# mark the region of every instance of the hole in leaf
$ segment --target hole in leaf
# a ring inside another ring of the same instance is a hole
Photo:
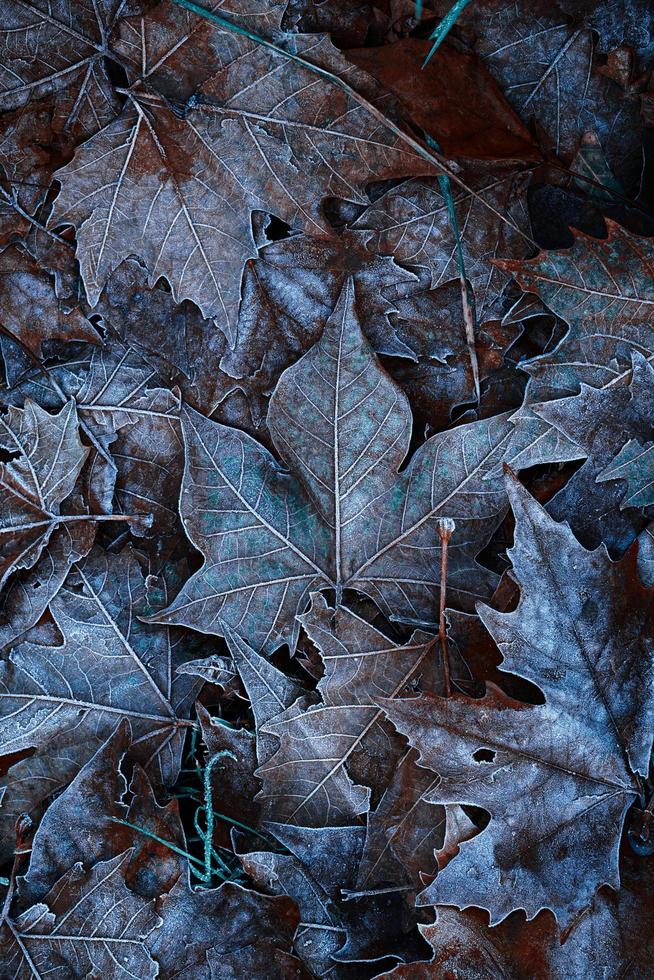
[[[265,235],[268,241],[275,241],[287,239],[291,233],[291,227],[285,222],[274,215],[270,215],[265,228]]]
[[[490,822],[491,817],[489,812],[483,808],[472,805],[466,804],[461,806],[461,808],[469,818],[480,830],[484,830]]]
[[[11,451],[0,447],[0,463],[8,463],[18,458],[21,454],[17,451]]]
[[[473,759],[479,763],[490,763],[494,761],[496,756],[496,752],[486,748],[477,749],[473,754]]]
[[[106,57],[103,59],[105,69],[108,77],[112,85],[115,89],[125,88],[129,87],[129,82],[127,74],[123,67],[111,58]],[[118,93],[118,97],[124,105],[127,96]]]
[[[543,693],[537,685],[525,678],[507,672],[501,671],[501,688],[511,697],[526,704],[537,705],[545,704],[545,698]]]

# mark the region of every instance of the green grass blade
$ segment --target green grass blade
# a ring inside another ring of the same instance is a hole
[[[430,39],[434,42],[422,66],[424,68],[430,60],[453,26],[461,13],[471,0],[457,0],[431,35]]]

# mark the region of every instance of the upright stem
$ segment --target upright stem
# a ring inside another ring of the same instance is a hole
[[[451,680],[449,654],[445,617],[446,599],[447,565],[448,544],[455,529],[455,522],[449,518],[443,518],[438,521],[438,532],[441,544],[441,568],[440,591],[439,632],[439,639],[442,655],[445,696],[449,698],[451,694]]]
[[[199,833],[203,841],[204,855],[204,874],[201,880],[207,883],[211,882],[212,872],[212,857],[214,824],[213,795],[211,776],[214,765],[220,760],[227,757],[237,761],[235,756],[231,751],[224,749],[219,751],[209,759],[204,769],[203,779],[205,828]]]

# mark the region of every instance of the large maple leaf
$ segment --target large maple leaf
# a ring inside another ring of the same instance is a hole
[[[152,91],[166,66],[181,64],[188,49],[187,14],[179,12],[181,39],[171,31],[178,19],[165,5],[144,21],[142,66],[157,63],[157,71],[135,81],[122,115],[81,147],[72,162],[57,173],[62,188],[50,223],[77,226],[78,257],[89,302],[94,306],[109,275],[123,259],[134,253],[145,261],[153,285],[161,275],[169,279],[176,299],[192,299],[206,316],[215,317],[225,332],[234,330],[244,261],[257,255],[251,225],[253,210],[271,211],[292,226],[320,238],[332,233],[321,211],[323,198],[339,197],[367,204],[362,187],[371,181],[436,170],[418,144],[385,118],[382,109],[386,99],[368,76],[350,65],[324,37],[294,37],[292,58],[275,45],[264,46],[235,31],[204,22],[212,37],[211,75],[176,114],[167,100]],[[264,0],[250,6],[263,17],[272,6]],[[302,63],[302,58],[324,70],[318,74]],[[332,81],[330,74],[347,84],[345,89]]]
[[[298,626],[294,616],[304,608],[310,592],[321,588],[358,589],[372,597],[387,615],[420,624],[435,622],[440,550],[436,522],[445,515],[464,522],[465,532],[450,543],[449,596],[469,608],[476,597],[489,596],[497,577],[474,560],[508,508],[500,464],[514,432],[508,414],[457,428],[433,437],[417,452],[404,472],[397,474],[410,449],[411,417],[405,396],[381,367],[361,331],[355,312],[352,283],[347,284],[318,344],[283,374],[272,398],[267,422],[275,446],[292,473],[282,470],[274,457],[245,434],[210,421],[188,409],[181,414],[187,456],[179,511],[190,539],[205,556],[205,563],[156,621],[178,624],[221,635],[229,625],[256,649],[270,653],[285,641],[295,646]],[[520,438],[531,439],[527,427],[514,441],[515,453]]]
[[[443,976],[472,980],[552,980],[565,977],[577,977],[589,980],[600,976],[617,980],[626,976],[643,977],[649,976],[653,945],[649,925],[652,914],[652,900],[649,887],[654,861],[652,857],[645,859],[626,850],[622,854],[621,887],[618,893],[609,888],[600,889],[590,910],[577,918],[570,929],[562,930],[550,914],[545,912],[526,922],[523,913],[515,912],[500,924],[489,930],[485,913],[475,908],[462,912],[452,908],[438,908],[436,923],[418,928],[433,949],[433,954],[429,961],[409,964],[379,975],[374,980],[442,980]]]
[[[429,697],[383,702],[388,717],[421,753],[420,763],[442,777],[429,797],[433,802],[474,804],[490,810],[491,822],[481,834],[461,846],[460,853],[422,894],[423,903],[485,907],[495,923],[520,907],[531,917],[542,908],[550,908],[565,922],[590,903],[598,885],[619,886],[618,849],[625,813],[642,790],[638,775],[648,773],[654,716],[654,648],[651,592],[639,582],[634,551],[619,563],[611,563],[603,547],[588,553],[564,525],[556,524],[516,481],[510,491],[516,519],[516,541],[510,554],[522,597],[513,613],[499,613],[480,604],[479,613],[501,649],[505,667],[539,685],[547,697],[544,706],[524,707],[492,688],[481,702]]]

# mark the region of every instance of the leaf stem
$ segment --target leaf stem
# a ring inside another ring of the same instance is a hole
[[[443,518],[438,521],[438,532],[441,544],[441,568],[439,622],[439,639],[442,655],[445,697],[449,698],[451,694],[451,679],[448,642],[445,617],[448,545],[456,526],[454,521],[449,518]]]
[[[86,515],[52,515],[50,520],[35,521],[20,525],[0,528],[0,534],[13,534],[19,531],[24,531],[36,528],[49,526],[53,524],[72,523],[88,521],[95,522],[125,522],[129,524],[147,524],[147,518],[152,515],[142,515],[105,514],[97,515],[90,514]]]

